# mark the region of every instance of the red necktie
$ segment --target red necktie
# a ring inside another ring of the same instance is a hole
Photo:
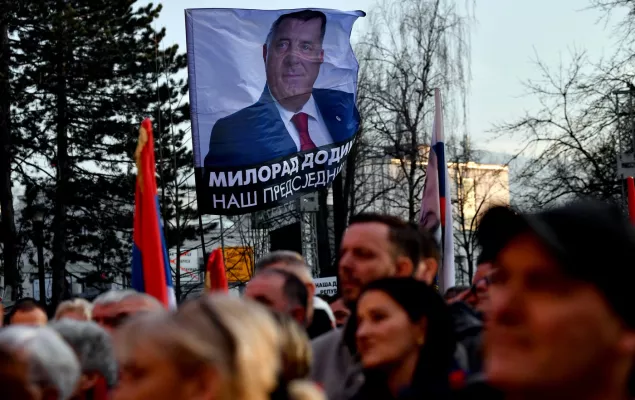
[[[316,146],[312,140],[309,134],[308,127],[308,114],[300,112],[294,115],[291,120],[298,131],[300,138],[300,151],[304,151],[309,150],[316,148]]]

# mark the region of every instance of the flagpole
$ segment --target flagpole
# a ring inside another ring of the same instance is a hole
[[[202,220],[202,215],[199,211],[198,213],[199,225],[200,232],[201,246],[203,257],[204,263],[205,265],[207,261],[206,246],[205,248],[204,232]]]
[[[224,242],[224,233],[222,216],[219,216],[220,226],[220,230],[221,248],[224,256],[224,251],[225,247]]]

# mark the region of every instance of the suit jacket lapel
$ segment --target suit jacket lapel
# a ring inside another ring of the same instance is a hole
[[[314,90],[313,94],[315,101],[334,144],[346,140],[346,124],[344,116],[346,115],[347,110],[340,106],[340,104],[332,102],[327,96],[320,96],[321,93]]]
[[[275,104],[275,100],[271,95],[267,85],[266,85],[257,104],[259,110],[258,115],[261,120],[257,121],[269,134],[266,137],[266,143],[261,143],[279,156],[286,155],[289,148],[296,148],[295,143],[287,130],[285,125]]]

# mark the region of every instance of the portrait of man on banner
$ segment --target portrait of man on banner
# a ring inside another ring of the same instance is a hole
[[[359,117],[355,104],[355,94],[336,88],[318,88],[314,87],[325,59],[324,39],[328,29],[327,15],[321,11],[311,10],[302,10],[282,14],[272,24],[262,46],[262,57],[266,82],[259,99],[254,103],[217,120],[212,126],[207,153],[204,159],[204,167],[248,167],[287,157],[299,152],[309,151],[324,146],[345,142],[354,136],[359,126]]]

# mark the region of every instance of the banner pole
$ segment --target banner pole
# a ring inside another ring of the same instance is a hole
[[[635,182],[633,177],[630,176],[626,178],[627,184],[628,204],[629,218],[631,223],[635,224]]]

